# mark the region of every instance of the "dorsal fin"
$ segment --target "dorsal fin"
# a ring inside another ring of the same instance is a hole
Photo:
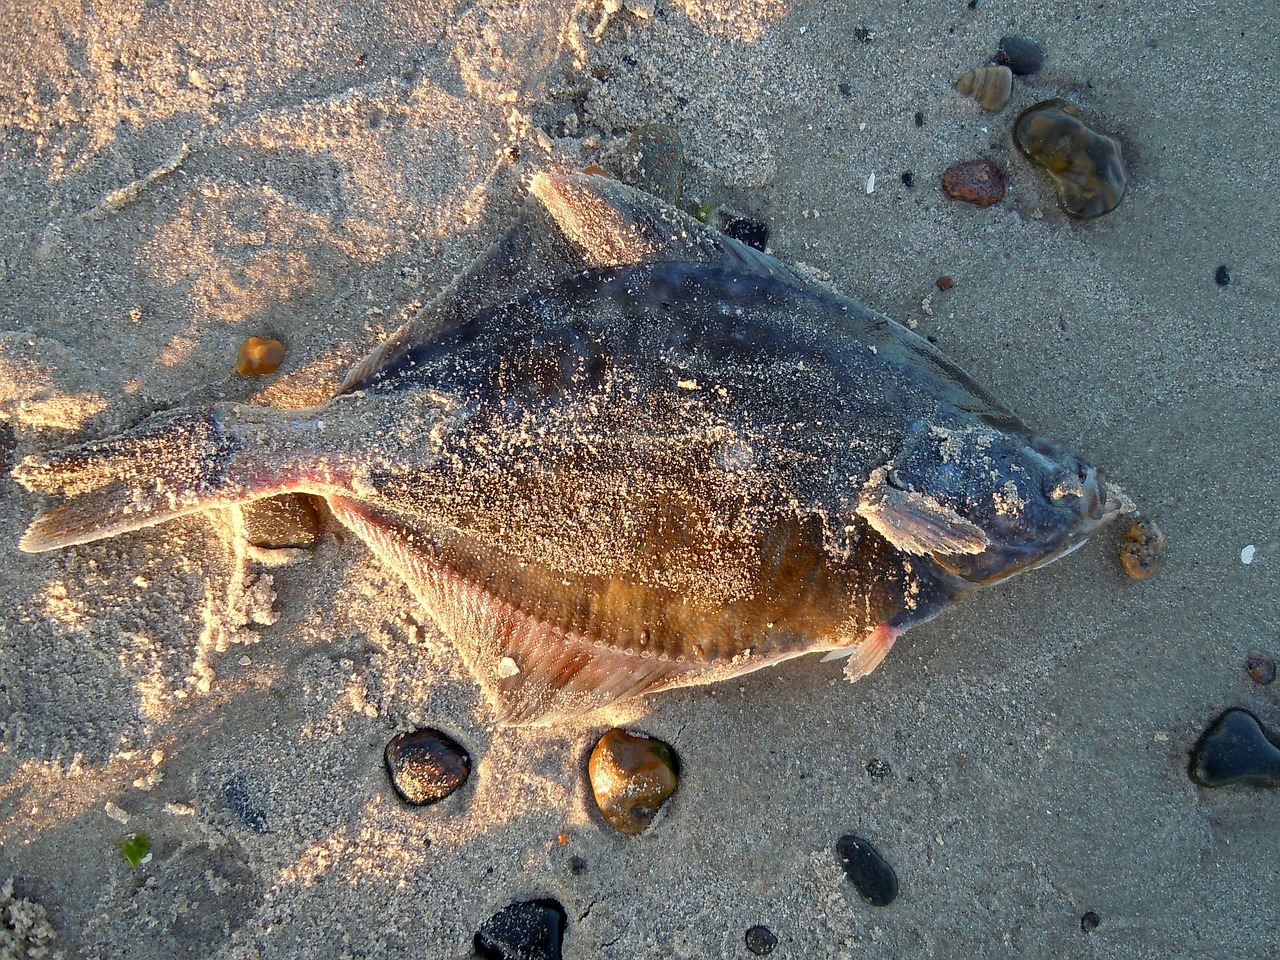
[[[726,263],[748,273],[771,277],[810,289],[815,284],[769,256],[736,241],[650,195],[604,176],[581,173],[545,172],[534,176],[524,205],[506,233],[448,286],[409,320],[352,369],[336,393],[359,389],[410,351],[453,328],[459,319],[516,299],[539,286],[552,286],[584,270],[633,267],[667,262]]]

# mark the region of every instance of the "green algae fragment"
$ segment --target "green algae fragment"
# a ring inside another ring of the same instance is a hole
[[[136,869],[151,859],[151,840],[146,834],[137,833],[128,835],[117,844],[132,868]]]

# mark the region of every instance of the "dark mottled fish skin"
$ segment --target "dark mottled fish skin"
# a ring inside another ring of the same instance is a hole
[[[898,634],[984,584],[1068,553],[1114,513],[1096,470],[1029,431],[1018,418],[928,343],[884,317],[630,189],[596,176],[539,175],[532,200],[510,232],[417,318],[361,362],[328,404],[300,412],[229,406],[155,417],[130,434],[27,460],[15,473],[28,487],[64,496],[24,537],[23,549],[40,550],[98,539],[191,512],[295,489],[325,496],[334,513],[405,579],[463,656],[504,723],[548,723],[653,689],[719,680],[813,651],[848,654],[851,680],[874,670]]]

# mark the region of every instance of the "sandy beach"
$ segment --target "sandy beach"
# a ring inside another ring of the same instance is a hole
[[[1188,751],[1219,712],[1241,706],[1280,730],[1280,684],[1258,685],[1243,666],[1250,649],[1280,657],[1280,362],[1280,231],[1274,172],[1280,38],[1274,7],[1244,3],[802,2],[795,0],[471,0],[190,4],[5,0],[0,14],[0,593],[0,885],[4,958],[460,959],[483,921],[513,901],[552,896],[566,908],[565,958],[751,958],[743,936],[759,923],[778,937],[774,957],[1250,958],[1276,955],[1277,791],[1193,784]],[[24,456],[126,429],[155,411],[225,400],[301,407],[328,397],[349,368],[472,261],[512,220],[536,172],[598,165],[625,179],[630,133],[649,122],[674,126],[686,152],[685,205],[725,204],[770,225],[769,252],[926,335],[1033,426],[1099,464],[1169,536],[1163,568],[1148,582],[1130,581],[1116,560],[1124,525],[1107,530],[1070,558],[978,594],[900,640],[882,667],[854,686],[812,656],[730,682],[634,699],[550,729],[499,729],[476,683],[405,585],[331,516],[315,549],[281,556],[246,546],[234,511],[208,512],[85,546],[29,556],[16,545],[42,503],[9,476]],[[1119,209],[1087,223],[1063,215],[1048,179],[1016,150],[1010,130],[1022,109],[1059,96],[1122,144],[1130,181]],[[640,837],[618,836],[598,815],[583,771],[592,744],[611,725],[669,741],[683,763],[679,791]],[[389,738],[419,725],[444,729],[472,754],[471,781],[439,805],[411,809],[392,792],[381,756]],[[989,114],[952,86],[1012,34],[1041,44],[1044,67],[1015,79],[1009,107]],[[902,892],[887,908],[868,905],[842,874],[835,842],[849,832],[868,838],[896,869]],[[938,183],[949,164],[984,156],[1005,172],[1008,195],[986,209],[949,199]],[[236,376],[236,350],[249,335],[284,341],[285,366],[267,378]],[[133,869],[117,845],[133,832],[150,837],[152,858]]]

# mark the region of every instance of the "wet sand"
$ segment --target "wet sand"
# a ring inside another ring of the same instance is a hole
[[[1248,957],[1273,949],[1276,793],[1195,787],[1185,773],[1190,745],[1222,708],[1239,705],[1280,727],[1280,689],[1255,685],[1243,667],[1251,647],[1280,654],[1276,332],[1280,253],[1268,119],[1278,112],[1277,26],[1263,6],[1141,3],[1120,13],[1098,4],[645,2],[605,17],[595,3],[482,3],[221,5],[11,4],[0,30],[0,184],[8,228],[0,233],[0,592],[0,876],[45,910],[66,958],[464,957],[479,923],[513,900],[553,895],[568,911],[565,957],[747,957],[745,930],[764,923],[779,937],[776,957]],[[1169,535],[1165,568],[1139,585],[1118,567],[1119,528],[1062,562],[979,595],[902,639],[875,675],[850,687],[836,665],[800,660],[735,682],[636,700],[548,731],[496,730],[480,692],[405,587],[333,521],[314,552],[280,565],[245,551],[230,514],[207,514],[61,553],[26,556],[15,545],[40,503],[7,476],[23,455],[124,428],[155,410],[222,399],[302,405],[323,398],[357,359],[467,263],[509,220],[535,171],[594,163],[621,172],[630,131],[655,120],[676,126],[688,151],[687,200],[728,204],[771,224],[770,251],[929,336],[1036,428],[1098,462]],[[1009,137],[1019,110],[1058,95],[1123,142],[1131,182],[1120,209],[1093,223],[1069,221]],[[672,742],[684,763],[680,791],[646,834],[621,838],[594,814],[582,769],[596,735],[618,723]],[[381,768],[385,741],[420,723],[444,728],[469,748],[477,768],[462,792],[427,810],[401,805]],[[1042,72],[1016,81],[1008,109],[987,115],[950,85],[1009,33],[1036,38],[1047,51]],[[868,837],[898,870],[901,896],[886,909],[868,906],[842,876],[834,845],[848,831]],[[985,210],[948,200],[937,184],[949,163],[990,156],[1008,175],[1007,199]],[[279,337],[289,346],[282,373],[259,381],[234,376],[235,351],[247,335]],[[115,845],[133,831],[153,838],[153,860],[133,871]]]

